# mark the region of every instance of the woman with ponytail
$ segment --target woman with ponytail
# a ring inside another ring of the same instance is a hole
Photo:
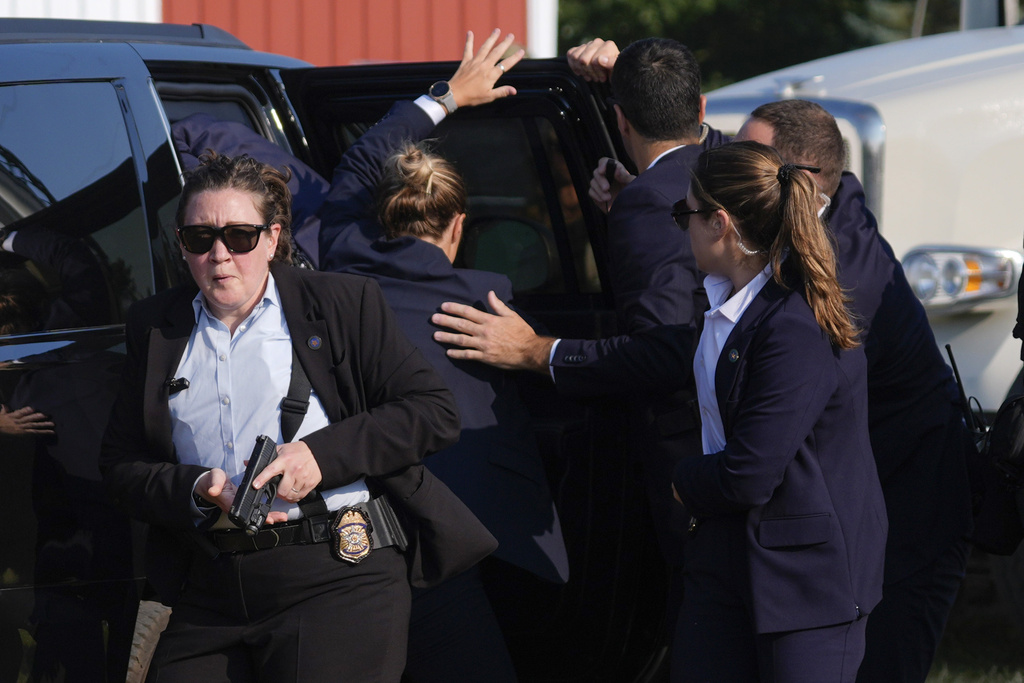
[[[414,590],[407,670],[403,680],[412,683],[460,681],[510,682],[517,679],[492,602],[500,589],[505,600],[517,598],[515,581],[484,581],[493,575],[521,577],[524,570],[546,581],[561,583],[568,578],[568,563],[560,527],[528,414],[520,399],[515,379],[509,372],[481,364],[450,359],[434,337],[430,318],[445,300],[483,307],[490,291],[506,302],[513,296],[510,280],[499,274],[454,267],[467,207],[466,187],[454,166],[420,142],[432,134],[438,121],[455,110],[515,94],[512,86],[495,86],[496,80],[522,58],[522,50],[502,59],[511,44],[512,36],[499,43],[495,32],[473,56],[471,34],[462,64],[446,86],[455,100],[449,109],[425,96],[413,102],[400,102],[345,153],[334,173],[329,199],[321,210],[320,263],[325,269],[367,275],[380,285],[404,332],[444,379],[456,399],[463,428],[458,443],[425,459],[426,467],[453,490],[500,542],[494,558],[434,588]]]
[[[673,681],[821,683],[854,681],[863,654],[866,619],[880,597],[887,518],[868,437],[865,359],[836,274],[836,262],[828,231],[819,218],[819,191],[808,173],[818,169],[783,163],[774,148],[744,141],[704,152],[693,171],[689,194],[672,212],[681,228],[688,231],[710,302],[694,363],[701,412],[704,454],[684,457],[672,477],[676,496],[692,516],[686,554],[685,597],[678,624],[673,662]]]

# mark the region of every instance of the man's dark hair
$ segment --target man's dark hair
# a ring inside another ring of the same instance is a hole
[[[821,169],[818,179],[824,192],[831,197],[837,190],[845,164],[846,153],[841,133],[833,116],[818,104],[804,100],[792,99],[768,103],[760,106],[749,115],[770,125],[773,129],[773,145],[788,163],[815,165]]]
[[[679,140],[699,137],[701,81],[700,70],[695,58],[686,46],[674,40],[662,38],[648,38],[631,43],[618,55],[611,76],[611,92],[629,122],[641,136],[650,140]]]

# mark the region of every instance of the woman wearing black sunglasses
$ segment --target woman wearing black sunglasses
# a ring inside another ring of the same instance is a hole
[[[685,552],[685,590],[676,635],[673,682],[853,683],[864,652],[867,615],[880,600],[887,517],[868,436],[866,361],[836,275],[836,259],[825,227],[818,218],[818,190],[804,167],[784,163],[772,147],[741,141],[702,153],[693,171],[688,196],[672,213],[688,232],[698,267],[709,274],[704,282],[710,303],[693,365],[702,420],[703,454],[685,456],[676,466],[672,485],[692,517]]]
[[[134,516],[148,523],[147,574],[161,601],[175,606],[153,659],[151,674],[163,681],[398,681],[404,666],[410,603],[409,581],[428,586],[467,568],[493,549],[494,540],[458,499],[420,465],[421,457],[449,445],[459,433],[455,404],[440,378],[401,333],[375,282],[366,278],[326,274],[289,266],[290,195],[285,175],[250,158],[211,155],[187,175],[177,214],[179,243],[196,286],[174,288],[132,306],[126,328],[128,353],[122,387],[105,437],[101,463],[107,488]],[[256,489],[277,478],[276,495],[264,527],[252,536],[226,520],[257,436],[273,437],[276,455],[252,484]]]

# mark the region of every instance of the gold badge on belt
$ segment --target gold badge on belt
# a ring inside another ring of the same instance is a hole
[[[335,556],[342,560],[355,564],[366,558],[372,550],[371,526],[364,513],[360,509],[352,507],[346,507],[339,510],[330,527],[332,538],[331,546]]]

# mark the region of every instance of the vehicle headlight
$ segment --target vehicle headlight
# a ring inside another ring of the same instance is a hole
[[[906,276],[913,290],[926,308],[933,309],[969,307],[983,301],[1009,296],[1015,293],[1024,258],[1019,252],[1006,249],[978,249],[955,247],[928,247],[913,248],[902,260]]]

